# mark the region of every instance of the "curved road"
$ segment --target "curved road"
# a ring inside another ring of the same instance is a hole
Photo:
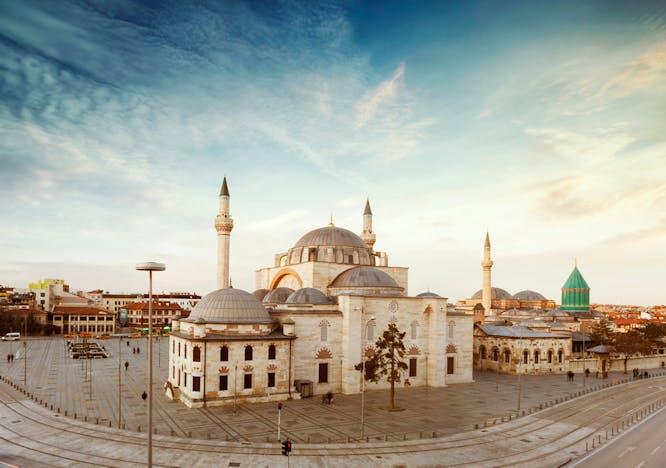
[[[524,417],[491,427],[440,438],[392,442],[336,444],[295,444],[290,463],[295,466],[346,466],[350,465],[377,466],[395,465],[444,466],[558,466],[585,453],[585,441],[595,434],[615,424],[633,410],[663,399],[666,377],[636,381],[587,394]],[[145,458],[145,435],[86,423],[54,414],[2,383],[0,389],[0,462],[17,465],[36,466],[143,466]],[[281,455],[279,444],[259,443],[249,444],[200,440],[157,435],[154,439],[154,465],[168,467],[193,466],[286,466],[286,457]]]

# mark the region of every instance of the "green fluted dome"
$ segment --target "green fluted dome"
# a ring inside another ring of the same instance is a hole
[[[590,288],[577,267],[575,266],[562,288],[562,304],[560,309],[565,311],[582,312],[589,311],[589,298]]]
[[[580,272],[576,265],[572,272],[566,281],[562,288],[565,289],[590,289],[587,283]]]

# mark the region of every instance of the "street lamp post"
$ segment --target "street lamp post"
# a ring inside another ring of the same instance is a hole
[[[24,349],[24,388],[27,389],[27,341],[23,341]]]
[[[148,364],[147,381],[148,425],[148,445],[147,464],[148,468],[152,468],[152,434],[153,430],[152,425],[152,282],[153,272],[158,271],[164,271],[166,268],[164,264],[152,262],[144,262],[136,265],[136,270],[143,271],[148,271],[149,275],[149,296],[148,319],[148,343],[147,358]]]
[[[121,369],[121,351],[122,347],[121,346],[122,336],[119,336],[118,349],[118,427],[120,430],[121,424],[121,374],[122,376]]]
[[[363,337],[364,331],[367,327],[367,325],[375,320],[374,315],[369,321],[364,323],[361,319],[362,326],[361,335],[361,359],[362,357],[361,376],[361,439],[365,438],[364,437],[364,421],[365,393],[365,367],[366,357],[363,348]]]

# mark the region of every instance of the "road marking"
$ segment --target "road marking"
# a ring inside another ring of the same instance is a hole
[[[1,461],[0,460],[0,464],[7,467],[12,468],[20,468],[16,465],[15,465]]]
[[[627,448],[619,454],[618,458],[621,458],[628,453],[632,452],[637,447],[633,446],[630,446]]]
[[[645,461],[642,461],[638,466],[637,464],[636,468],[640,468],[644,465]]]
[[[658,446],[654,449],[652,450],[650,455],[654,455],[661,447],[661,445]]]

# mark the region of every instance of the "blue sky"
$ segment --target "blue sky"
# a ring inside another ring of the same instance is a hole
[[[206,292],[214,288],[215,236],[212,225],[222,175],[228,175],[236,224],[232,237],[232,275],[234,286],[254,290],[254,269],[270,264],[274,253],[288,249],[305,231],[326,224],[332,212],[336,224],[360,232],[364,197],[369,196],[374,208],[378,250],[388,251],[391,264],[410,266],[410,293],[431,289],[454,300],[466,297],[480,287],[482,242],[487,228],[493,241],[495,285],[511,291],[534,289],[555,300],[576,259],[592,290],[592,301],[641,304],[666,303],[663,288],[666,259],[666,8],[662,2],[354,2],[332,3],[298,2],[62,2],[0,2],[0,161],[3,228],[0,232],[0,283],[21,286],[41,277],[65,277],[74,288],[125,291],[143,288],[144,278],[133,270],[134,262],[148,259],[166,262],[168,270],[158,278],[157,289]]]

